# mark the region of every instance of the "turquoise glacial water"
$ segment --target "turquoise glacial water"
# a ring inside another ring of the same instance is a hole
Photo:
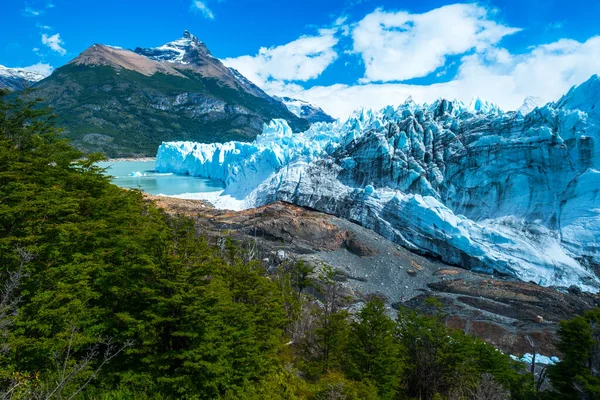
[[[221,182],[205,178],[182,175],[157,173],[154,171],[155,161],[108,161],[97,163],[100,167],[107,168],[106,174],[113,177],[112,182],[119,187],[128,188],[136,188],[150,194],[156,195],[161,194],[173,196],[189,193],[212,192],[224,190]]]

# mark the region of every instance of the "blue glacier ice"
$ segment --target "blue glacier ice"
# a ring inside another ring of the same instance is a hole
[[[357,111],[345,122],[317,123],[304,133],[294,135],[284,121],[276,120],[265,126],[264,132],[252,143],[199,144],[186,142],[164,143],[158,150],[156,169],[161,172],[185,173],[221,180],[227,186],[221,196],[210,198],[217,206],[229,208],[249,208],[275,201],[285,201],[343,217],[367,227],[416,252],[437,257],[448,263],[484,272],[508,275],[543,285],[568,286],[574,284],[591,291],[599,291],[600,282],[594,271],[600,266],[600,79],[594,75],[589,81],[575,88],[556,102],[522,112],[505,112],[493,104],[476,99],[467,106],[463,102],[439,100],[431,104],[417,104],[410,99],[398,107]]]

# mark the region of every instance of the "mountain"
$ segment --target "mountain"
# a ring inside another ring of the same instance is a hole
[[[289,110],[293,113],[299,117],[306,119],[312,123],[321,122],[325,122],[327,123],[336,121],[335,119],[326,113],[319,107],[315,105],[305,101],[297,99],[286,97],[275,97],[279,100],[284,103]]]
[[[542,99],[542,98],[534,96],[528,96],[524,101],[524,102],[516,111],[520,112],[523,116],[528,114],[536,108],[544,106],[547,102]]]
[[[468,106],[458,101],[439,100],[430,105],[407,102],[401,106],[357,112],[345,122],[315,124],[306,132],[294,134],[284,120],[274,121],[255,142],[211,146],[189,143],[164,143],[158,151],[157,168],[162,172],[178,172],[211,177],[223,181],[227,187],[221,196],[212,200],[218,207],[242,209],[282,201],[324,212],[356,222],[417,253],[432,256],[450,264],[477,271],[510,276],[545,286],[577,286],[596,292],[600,289],[600,166],[600,126],[597,122],[600,80],[596,77],[573,89],[559,101],[534,110],[526,116],[513,112],[504,113],[493,107]]]
[[[48,75],[28,68],[10,68],[0,65],[0,89],[5,89],[19,91],[31,86],[37,82],[43,79]]]
[[[157,147],[165,140],[190,140],[205,142],[254,139],[262,130],[262,125],[274,118],[283,118],[297,131],[306,130],[310,123],[290,112],[284,104],[272,98],[255,86],[241,80],[217,59],[211,56],[205,44],[186,31],[182,38],[156,48],[130,50],[98,44],[94,44],[64,66],[55,70],[53,74],[35,85],[36,93],[29,95],[44,98],[58,116],[58,123],[76,146],[86,151],[101,151],[112,157],[155,155]]]

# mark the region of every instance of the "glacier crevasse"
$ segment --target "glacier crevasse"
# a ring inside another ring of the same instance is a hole
[[[160,172],[174,172],[220,179],[227,186],[221,197],[232,201],[218,204],[247,208],[281,200],[351,219],[414,251],[439,258],[448,263],[484,272],[505,274],[544,285],[568,286],[572,284],[597,292],[600,284],[595,272],[600,264],[600,78],[593,76],[589,81],[573,89],[559,100],[528,112],[504,112],[492,104],[476,99],[469,106],[457,101],[440,100],[428,105],[419,105],[410,100],[398,107],[357,111],[345,122],[317,123],[304,133],[294,134],[284,121],[276,120],[265,126],[263,134],[251,143],[204,144],[184,142],[163,143],[158,150],[156,169]]]

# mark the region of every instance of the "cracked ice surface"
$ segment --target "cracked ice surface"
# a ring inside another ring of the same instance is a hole
[[[240,209],[258,206],[275,201],[286,201],[343,217],[367,227],[416,252],[441,258],[445,262],[480,271],[505,274],[544,285],[568,286],[574,284],[596,292],[600,286],[593,270],[600,266],[600,87],[600,78],[595,76],[557,101],[535,109],[525,115],[521,112],[504,112],[497,107],[477,99],[468,106],[460,102],[440,100],[430,105],[419,105],[409,100],[400,107],[358,111],[345,122],[317,123],[304,133],[294,134],[284,121],[276,120],[265,126],[264,132],[252,143],[203,144],[184,142],[164,143],[158,150],[156,169],[161,172],[185,173],[222,180],[227,186],[223,193],[210,199],[219,207]]]

